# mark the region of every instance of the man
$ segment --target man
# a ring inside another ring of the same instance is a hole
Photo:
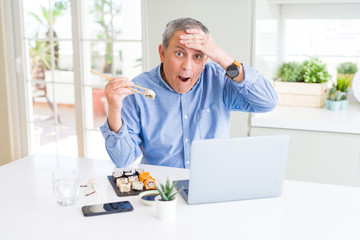
[[[172,20],[168,23],[163,34],[163,42],[159,47],[159,52],[161,64],[153,70],[141,74],[130,81],[124,77],[114,78],[105,86],[105,92],[108,103],[108,120],[101,128],[105,141],[106,148],[112,160],[117,167],[124,167],[132,163],[142,154],[142,163],[184,168],[190,168],[190,149],[192,141],[197,139],[224,138],[229,137],[230,129],[230,114],[231,110],[251,112],[264,112],[272,110],[277,105],[277,96],[271,84],[266,80],[254,69],[235,60],[225,52],[217,45],[206,27],[200,22],[190,18]],[[128,88],[135,84],[153,90],[156,94],[155,101],[134,92]],[[213,62],[207,63],[209,57]]]

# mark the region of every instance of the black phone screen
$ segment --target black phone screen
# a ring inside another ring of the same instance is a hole
[[[132,211],[133,207],[129,201],[123,201],[119,202],[115,202],[102,204],[83,206],[82,209],[84,216],[91,216],[107,214],[115,213]]]

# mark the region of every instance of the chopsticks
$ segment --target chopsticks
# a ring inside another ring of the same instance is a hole
[[[155,93],[154,91],[146,88],[135,85],[134,85],[131,87],[127,87],[135,91],[136,92],[141,94],[145,96],[146,97],[153,99],[154,99],[156,94]],[[113,78],[107,75],[100,73],[97,72],[93,70],[90,70],[90,72],[104,78],[108,80],[112,80]],[[141,88],[139,89],[144,89],[145,91],[145,93],[137,90],[133,88],[132,87]]]

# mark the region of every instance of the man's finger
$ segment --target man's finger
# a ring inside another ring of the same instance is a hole
[[[180,40],[180,43],[185,45],[186,44],[204,44],[206,41],[203,39],[190,39],[186,40]]]
[[[186,33],[195,33],[203,35],[205,35],[205,33],[200,29],[194,28],[190,28],[192,29],[188,29],[187,28]]]
[[[188,34],[184,35],[180,35],[180,39],[204,39],[204,36],[199,34]]]
[[[120,88],[116,89],[112,89],[110,92],[110,94],[117,95],[129,95],[134,93],[134,91],[132,89],[128,88]]]
[[[134,85],[134,83],[128,80],[124,80],[115,79],[111,80],[108,84],[109,86],[113,88],[117,87],[121,87],[132,86]]]

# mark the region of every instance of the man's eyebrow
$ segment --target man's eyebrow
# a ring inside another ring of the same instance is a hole
[[[185,51],[185,48],[184,48],[180,46],[176,46],[175,48],[178,48],[184,51]],[[202,54],[204,53],[198,50],[194,51],[198,54]]]
[[[180,46],[176,46],[176,48],[178,48],[184,51],[186,50],[184,48]]]

